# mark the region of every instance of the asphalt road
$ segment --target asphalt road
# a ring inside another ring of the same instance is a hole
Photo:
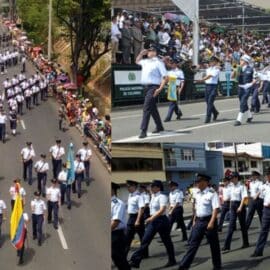
[[[249,237],[250,247],[245,249],[241,249],[242,241],[241,233],[239,223],[238,225],[238,229],[234,234],[230,252],[222,253],[222,265],[224,270],[250,270],[248,269],[264,270],[268,268],[270,263],[270,254],[269,241],[265,248],[263,257],[254,258],[250,258],[250,256],[254,251],[259,232],[259,224],[258,217],[255,217],[249,231]],[[165,269],[161,267],[167,263],[167,257],[165,249],[162,243],[158,243],[160,239],[157,235],[149,247],[149,258],[145,259],[141,262],[140,269],[147,270],[152,270]],[[205,238],[204,238],[192,264],[190,269],[195,270],[209,270],[213,268],[211,259],[210,246],[206,242]],[[177,263],[179,263],[183,257],[187,249],[184,242],[181,241],[182,236],[181,231],[172,231],[172,240],[174,245]],[[224,224],[223,232],[219,234],[220,247],[222,248],[228,227],[227,223]],[[129,257],[139,244],[139,243],[135,244],[128,256]],[[172,270],[176,270],[179,266],[175,266],[167,269]]]
[[[91,174],[92,180],[88,188],[83,182],[83,196],[79,199],[72,195],[72,209],[68,210],[65,205],[62,208],[63,218],[60,224],[63,233],[60,240],[60,230],[56,230],[50,225],[45,225],[44,229],[47,235],[43,244],[40,248],[35,241],[32,240],[32,234],[31,221],[28,227],[28,235],[29,243],[25,252],[25,263],[21,266],[17,266],[17,262],[16,251],[12,246],[9,239],[10,202],[9,189],[15,177],[22,177],[22,166],[20,158],[20,152],[26,141],[32,141],[36,154],[36,161],[42,152],[48,155],[49,147],[55,143],[55,138],[62,138],[62,143],[66,149],[70,141],[74,143],[76,151],[81,146],[83,139],[75,128],[71,128],[65,132],[58,131],[57,114],[57,105],[51,97],[48,102],[44,103],[23,115],[18,126],[18,134],[15,138],[9,134],[6,144],[0,143],[0,198],[6,202],[8,209],[8,218],[2,226],[3,230],[3,235],[0,241],[0,269],[7,270],[21,269],[38,270],[54,269],[61,270],[109,269],[111,262],[110,253],[107,251],[110,246],[109,218],[110,214],[109,204],[110,200],[110,175],[94,151],[91,166]],[[30,202],[33,197],[33,193],[37,188],[37,183],[35,180],[32,186],[24,182],[22,184],[25,188],[27,193],[26,202],[26,212],[30,215]],[[7,75],[11,76],[20,69],[18,67],[10,69]],[[2,75],[0,78],[0,86],[6,76]],[[51,179],[52,175],[50,171],[48,179]],[[66,241],[67,249],[63,249]]]
[[[137,139],[140,132],[140,125],[142,117],[142,107],[134,109],[130,108],[118,109],[112,112],[113,134],[113,141],[116,142],[196,142],[225,141],[260,141],[264,142],[269,140],[270,108],[263,104],[261,112],[253,116],[253,122],[248,125],[245,121],[241,126],[237,127],[233,126],[235,120],[239,111],[239,102],[238,98],[225,98],[215,102],[217,109],[220,113],[216,122],[212,122],[208,124],[204,124],[206,108],[205,102],[199,102],[180,105],[183,115],[181,120],[175,120],[176,116],[173,116],[172,121],[164,123],[165,131],[158,134],[152,134],[151,131],[155,129],[154,121],[150,118],[150,123],[148,131],[148,137],[144,139]],[[161,104],[158,106],[162,121],[164,120],[168,110],[168,105]]]

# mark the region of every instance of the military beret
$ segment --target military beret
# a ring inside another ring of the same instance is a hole
[[[132,186],[136,186],[137,187],[138,186],[138,182],[137,182],[133,180],[128,180],[127,179],[126,184]]]
[[[162,181],[158,180],[153,180],[151,184],[151,187],[159,187],[162,191],[163,189],[163,185]]]

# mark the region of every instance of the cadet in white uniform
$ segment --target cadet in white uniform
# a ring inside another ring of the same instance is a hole
[[[66,195],[67,208],[70,209],[71,209],[71,185],[72,184],[68,183],[67,175],[68,171],[67,170],[66,163],[63,163],[62,168],[58,176],[58,182],[60,183],[61,199],[61,204],[62,206],[65,202],[65,197]]]
[[[83,180],[84,176],[84,171],[85,169],[84,164],[81,160],[81,158],[79,154],[76,155],[76,160],[74,162],[75,176],[75,180],[72,184],[72,189],[74,194],[75,193],[77,192],[79,199],[81,196],[81,184]]]
[[[11,198],[11,208],[13,211],[14,206],[17,193],[20,193],[22,201],[22,204],[24,208],[25,203],[25,199],[26,193],[24,188],[20,185],[20,189],[18,191],[17,188],[17,183],[21,184],[20,183],[20,179],[16,179],[13,181],[14,183],[15,184],[11,186],[9,190],[9,191]]]
[[[120,187],[116,184],[112,182],[111,185],[111,249],[112,247],[111,253],[112,259],[116,267],[120,270],[129,270],[131,269],[127,261],[126,254],[126,240],[125,236],[124,231],[126,227],[126,214],[125,209],[126,209],[125,205],[117,196],[117,191]]]
[[[47,161],[46,160],[46,155],[44,154],[42,154],[40,155],[41,159],[35,163],[34,167],[36,172],[37,172],[38,188],[38,190],[42,195],[44,198],[46,194],[46,188],[47,174],[49,170],[49,165]]]
[[[225,251],[229,251],[230,250],[232,238],[236,222],[237,217],[238,217],[241,229],[243,242],[242,248],[246,248],[249,247],[248,235],[246,225],[246,209],[245,200],[246,200],[248,196],[246,187],[240,183],[239,182],[239,174],[236,172],[234,172],[231,177],[232,186],[231,187],[231,194],[230,199],[231,197],[230,206],[230,222],[228,230],[223,249],[221,250]]]
[[[0,141],[1,139],[4,144],[6,140],[6,127],[7,117],[1,109],[0,112]]]
[[[32,220],[33,240],[37,239],[38,241],[38,245],[41,246],[42,242],[42,234],[43,236],[42,230],[42,226],[45,218],[46,206],[45,202],[40,198],[41,193],[39,191],[35,191],[37,192],[34,192],[35,199],[31,201],[32,219]]]
[[[253,171],[252,174],[252,180],[250,183],[249,188],[250,194],[247,218],[246,219],[246,226],[247,230],[248,230],[251,224],[255,211],[256,210],[258,214],[260,222],[260,224],[262,219],[263,205],[263,199],[264,198],[260,197],[261,189],[263,184],[262,181],[259,180],[260,174],[259,172],[255,171]]]
[[[53,185],[48,188],[46,193],[48,202],[48,223],[51,223],[52,221],[52,211],[54,216],[53,220],[53,224],[55,229],[58,229],[58,213],[61,202],[61,195],[60,190],[57,186],[57,181],[56,179],[53,179],[51,180],[52,184]]]
[[[212,261],[215,270],[221,269],[221,256],[219,243],[218,232],[217,220],[218,210],[220,207],[218,195],[214,189],[208,187],[210,179],[212,178],[207,175],[203,174],[198,174],[196,181],[199,191],[194,192],[195,208],[195,213],[193,221],[193,227],[191,237],[190,237],[188,250],[181,261],[180,264],[179,270],[184,270],[189,269],[191,265],[202,240],[205,234],[207,238],[210,245],[211,253],[212,257]]]
[[[79,149],[78,153],[81,157],[82,162],[83,161],[85,169],[84,174],[84,179],[86,182],[87,186],[89,186],[90,182],[90,169],[91,165],[92,151],[88,146],[88,142],[86,141],[84,142],[83,143],[83,147]]]
[[[52,146],[49,151],[51,154],[52,160],[53,176],[56,180],[58,175],[61,170],[62,166],[62,158],[65,154],[65,150],[64,147],[61,146],[61,140],[59,139],[56,140],[56,145]]]
[[[1,225],[2,227],[2,222],[6,220],[7,213],[6,209],[6,205],[3,199],[2,201],[0,198],[0,239],[1,241],[2,232]],[[1,247],[1,243],[0,245]]]
[[[35,152],[31,142],[26,142],[26,144],[27,146],[21,150],[21,155],[23,163],[23,177],[24,181],[27,181],[28,178],[28,181],[29,185],[32,185],[32,173],[33,159],[35,156]]]
[[[159,233],[160,237],[166,248],[167,253],[168,257],[168,263],[163,267],[169,267],[175,265],[176,263],[174,252],[174,247],[170,235],[170,225],[168,217],[166,215],[166,210],[168,202],[167,196],[161,193],[163,190],[163,186],[162,182],[158,180],[154,180],[151,185],[152,197],[150,203],[150,217],[145,221],[147,225],[144,236],[141,242],[140,248],[138,249],[132,254],[130,262],[130,266],[135,268],[139,268],[142,259],[145,251],[151,243],[156,233]]]

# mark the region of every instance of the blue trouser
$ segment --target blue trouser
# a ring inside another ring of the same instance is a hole
[[[220,217],[218,227],[219,230],[222,230],[223,225],[224,221],[225,218],[227,213],[229,212],[230,208],[230,201],[227,201],[222,204],[222,205]]]
[[[263,97],[262,100],[262,104],[267,103],[269,103],[270,102],[268,94],[270,93],[268,93],[269,91],[270,81],[263,81],[262,90]]]
[[[129,251],[131,243],[134,238],[136,232],[139,236],[141,242],[142,240],[144,235],[145,229],[144,223],[141,219],[140,226],[136,227],[135,228],[135,224],[137,217],[138,214],[129,214],[129,218],[127,223],[126,234],[126,242],[127,246],[126,247],[126,254]],[[144,255],[147,256],[148,256],[148,247],[145,251]]]
[[[262,222],[263,203],[263,199],[259,198],[255,199],[257,200],[251,199],[251,200],[249,204],[247,217],[246,220],[246,226],[247,230],[248,230],[251,224],[255,211],[256,210],[258,214],[260,222]]]
[[[71,207],[71,187],[70,183],[69,185],[63,183],[62,182],[60,186],[61,196],[61,204],[64,204],[65,202],[65,197],[66,195],[66,200],[68,208],[69,207]]]
[[[5,140],[6,126],[5,124],[0,124],[0,141],[1,139],[3,143]]]
[[[42,193],[43,197],[46,193],[46,185],[47,177],[47,173],[42,173],[38,172],[37,174],[38,186],[38,191]]]
[[[225,241],[224,246],[226,249],[230,249],[231,242],[235,226],[236,226],[236,221],[237,217],[238,217],[242,234],[243,244],[244,245],[249,245],[248,236],[246,225],[246,208],[244,205],[241,212],[237,214],[237,210],[240,205],[240,201],[231,201],[230,216],[230,221],[228,230]]]
[[[231,72],[227,72],[225,73],[226,81],[226,90],[227,96],[230,96],[230,92],[231,91],[230,87],[231,89],[230,84],[231,76]]]
[[[33,237],[38,239],[39,242],[43,241],[42,240],[42,227],[44,219],[44,218],[43,214],[40,215],[32,214],[32,223],[33,233]]]
[[[58,175],[60,172],[62,168],[62,161],[61,159],[57,160],[56,159],[52,159],[53,175],[54,179],[57,179]]]
[[[32,169],[33,161],[31,160],[27,160],[29,161],[23,162],[23,178],[25,182],[28,178],[28,182],[30,186],[32,183]]]
[[[75,173],[75,180],[72,185],[73,192],[77,192],[79,196],[80,194],[81,196],[81,184],[84,178],[84,174],[83,172],[81,173]]]
[[[169,120],[170,121],[172,117],[173,113],[174,111],[177,116],[180,114],[181,115],[182,113],[179,107],[178,106],[177,101],[171,101],[169,105],[169,107],[167,115],[165,119],[165,120]]]
[[[157,102],[158,98],[157,97],[153,97],[155,90],[158,89],[159,85],[148,85],[150,86],[146,86],[145,91],[146,91],[144,103],[143,108],[143,116],[141,124],[141,130],[145,132],[147,131],[150,119],[150,117],[151,115],[156,125],[156,128],[159,130],[163,129],[162,123],[161,120],[157,107]]]
[[[204,236],[205,234],[210,245],[210,247],[212,258],[212,262],[214,266],[215,267],[220,268],[221,266],[221,257],[217,227],[217,221],[215,221],[214,228],[211,230],[207,230],[207,226],[211,218],[211,216],[207,216],[209,217],[201,218],[196,218],[195,225],[193,226],[191,236],[189,242],[189,246],[187,251],[180,263],[180,267],[181,266],[188,269],[192,263],[195,256],[202,240]]]
[[[254,112],[259,112],[260,110],[260,103],[258,89],[259,86],[257,85],[256,84],[253,88],[252,96],[251,105],[252,109],[253,107]]]
[[[207,120],[210,120],[211,118],[211,114],[217,114],[217,111],[214,105],[214,103],[217,93],[217,85],[215,84],[206,84],[205,96],[206,104],[207,102],[207,107],[206,116]]]
[[[156,233],[159,233],[161,239],[165,246],[167,252],[168,258],[170,262],[174,262],[175,261],[174,248],[170,235],[170,226],[169,221],[167,216],[164,215],[157,218],[146,226],[145,233],[141,242],[141,246],[133,253],[131,257],[131,261],[139,265],[141,261],[146,250],[150,244],[154,237]]]
[[[84,161],[84,165],[85,169],[84,178],[87,183],[91,182],[90,181],[90,161]]]
[[[58,215],[59,207],[58,202],[56,202],[48,201],[48,222],[51,222],[52,220],[52,211],[53,213],[54,218],[53,222],[55,228],[56,227],[58,226]]]
[[[0,237],[1,239],[2,232],[2,228],[1,228],[3,220],[3,214],[0,214]]]
[[[268,207],[264,207],[263,209],[262,224],[261,229],[257,242],[255,250],[256,255],[257,254],[262,254],[265,246],[267,242],[268,235],[270,227],[270,208]]]
[[[248,103],[248,99],[250,95],[252,88],[253,87],[251,87],[247,89],[245,89],[241,87],[239,87],[238,90],[238,95],[240,102],[240,112],[243,113],[244,113],[249,110]]]
[[[181,206],[177,206],[179,207],[175,208],[173,212],[172,212],[170,216],[169,214],[170,230],[171,230],[174,223],[177,222],[177,226],[179,226],[181,228],[182,232],[182,237],[185,241],[187,239],[187,235],[186,228],[184,221],[183,214],[183,207]]]

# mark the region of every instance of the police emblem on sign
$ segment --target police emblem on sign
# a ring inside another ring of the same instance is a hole
[[[131,72],[128,74],[128,77],[129,81],[133,81],[136,80],[136,76],[135,73]]]

